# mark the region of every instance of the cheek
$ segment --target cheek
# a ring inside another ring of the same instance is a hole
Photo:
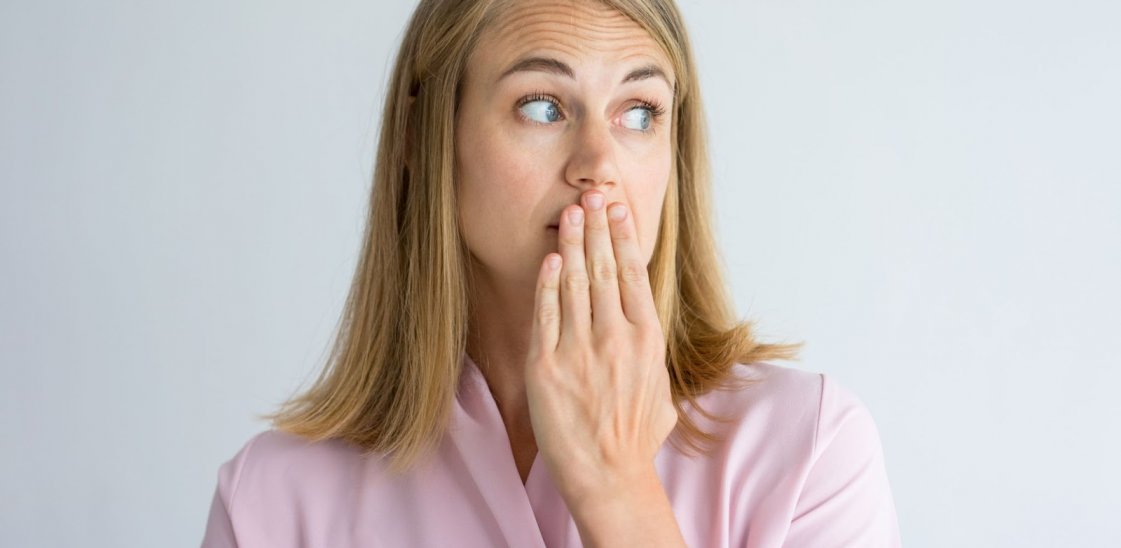
[[[457,148],[457,197],[461,229],[469,249],[485,262],[503,262],[513,248],[521,249],[521,245],[510,238],[519,234],[528,235],[527,226],[532,223],[533,204],[537,202],[535,181],[543,180],[538,172],[540,165],[532,160],[532,154],[497,132],[478,132],[468,139],[464,139]]]
[[[651,259],[656,242],[665,198],[672,167],[672,163],[667,154],[651,158],[648,162],[637,165],[633,168],[634,180],[638,184],[627,190],[628,198],[635,212],[634,220],[641,248],[648,262]]]

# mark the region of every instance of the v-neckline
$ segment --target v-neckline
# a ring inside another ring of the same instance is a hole
[[[465,380],[470,382],[473,388],[478,389],[478,393],[487,400],[490,414],[498,417],[498,423],[502,425],[502,429],[506,442],[505,447],[509,463],[514,471],[514,475],[527,491],[535,474],[535,470],[545,465],[539,462],[541,455],[540,449],[535,449],[534,457],[524,482],[522,480],[508,432],[492,393],[480,368],[468,354],[463,352],[464,369],[461,373]]]
[[[535,469],[538,465],[538,461],[540,458],[540,450],[535,450],[534,457],[526,474],[526,478],[523,483],[523,486],[527,487],[527,489]],[[521,472],[517,468],[517,462],[515,458],[514,462],[515,468],[520,481],[521,479]],[[511,456],[513,456],[513,451],[511,446]]]
[[[537,518],[535,507],[542,503],[548,487],[540,450],[536,453],[524,484],[517,468],[509,438],[496,403],[478,367],[465,352],[460,388],[458,411],[466,414],[465,421],[456,427],[457,444],[463,447],[462,453],[465,463],[489,506],[497,512],[495,517],[511,546],[536,546],[542,548],[546,546]]]

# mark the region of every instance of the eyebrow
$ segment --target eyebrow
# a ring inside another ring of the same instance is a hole
[[[517,72],[544,72],[564,76],[571,79],[575,79],[575,73],[569,65],[555,58],[534,56],[517,61],[498,78],[499,81]],[[634,81],[638,81],[656,77],[664,80],[671,90],[676,89],[662,68],[652,62],[631,71],[621,80],[621,84]]]

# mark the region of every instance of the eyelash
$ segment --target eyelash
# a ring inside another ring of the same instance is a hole
[[[550,103],[559,110],[561,109],[560,103],[552,96],[543,91],[534,91],[518,100],[515,106],[515,110],[522,119],[535,125],[550,125],[547,123],[531,119],[521,112],[521,107],[529,103],[536,101],[545,101]],[[651,114],[651,124],[649,129],[645,130],[633,130],[642,133],[648,133],[653,134],[657,123],[665,113],[664,107],[657,101],[645,99],[637,99],[638,103],[628,111],[634,108],[642,108],[648,110]]]

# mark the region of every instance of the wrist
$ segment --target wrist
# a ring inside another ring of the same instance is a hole
[[[564,497],[573,518],[603,516],[615,513],[620,508],[634,508],[651,499],[665,496],[665,492],[653,463],[646,466],[629,470],[618,470],[607,472],[595,478],[588,478],[583,481],[573,482]]]
[[[598,489],[588,489],[566,502],[579,531],[583,544],[590,547],[609,546],[667,546],[680,547],[685,545],[668,497],[652,464],[647,471],[617,477],[618,480]]]

